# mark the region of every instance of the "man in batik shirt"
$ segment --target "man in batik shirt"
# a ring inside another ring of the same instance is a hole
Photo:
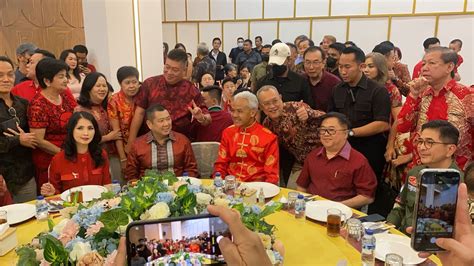
[[[232,116],[234,124],[223,131],[221,142],[219,149],[219,154],[214,166],[214,175],[218,172],[223,176],[230,175],[234,175],[238,180],[246,182],[261,181],[275,184],[279,184],[279,155],[277,137],[269,130],[265,128],[256,121],[256,117],[258,110],[258,101],[256,96],[252,93],[248,91],[244,91],[237,94],[233,97],[232,108]]]
[[[289,179],[287,183],[287,188],[296,189],[296,181],[301,171],[305,158],[312,150],[321,146],[321,143],[317,131],[320,124],[320,118],[324,112],[311,109],[306,103],[300,102],[287,102],[283,103],[281,96],[273,85],[265,85],[257,92],[257,96],[261,110],[265,113],[266,117],[262,124],[278,136],[279,143],[293,155],[295,159]]]
[[[417,139],[421,130],[422,125],[433,120],[446,120],[452,124],[458,129],[460,134],[458,148],[454,155],[457,164],[462,170],[467,162],[472,160],[473,156],[474,118],[474,91],[458,83],[452,78],[451,73],[456,65],[457,57],[455,52],[445,47],[435,47],[427,50],[423,59],[422,76],[412,81],[410,92],[398,116],[398,131],[402,133],[411,132],[411,136],[412,140]],[[414,150],[414,158],[411,166],[415,166],[420,164],[420,157],[416,148]]]

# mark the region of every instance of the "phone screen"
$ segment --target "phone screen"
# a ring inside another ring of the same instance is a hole
[[[218,217],[208,217],[189,218],[185,220],[180,220],[161,222],[154,222],[143,224],[139,224],[130,226],[127,232],[127,259],[129,265],[167,265],[173,262],[177,265],[181,262],[185,263],[189,260],[190,264],[185,265],[196,265],[192,262],[200,261],[202,265],[218,265],[224,263],[224,260],[218,245],[218,241],[223,237],[231,237],[230,232],[226,224]]]
[[[451,238],[453,234],[455,213],[456,209],[458,187],[460,180],[460,176],[458,172],[439,172],[429,171],[422,174],[418,193],[419,195],[417,204],[415,229],[413,242],[413,248],[418,251],[438,251],[443,250],[435,244],[436,238]]]

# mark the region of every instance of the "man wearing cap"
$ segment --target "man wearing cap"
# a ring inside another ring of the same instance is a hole
[[[271,67],[272,72],[267,75],[258,82],[256,86],[257,90],[266,85],[272,85],[277,89],[282,98],[283,102],[288,102],[293,101],[298,102],[302,101],[309,105],[312,109],[314,106],[312,95],[308,83],[305,78],[290,70],[288,66],[291,52],[289,47],[284,43],[277,43],[271,47],[268,64],[272,66]],[[292,167],[294,162],[294,158],[284,147],[280,145],[280,169],[282,172],[282,180],[286,184],[290,175]]]
[[[30,43],[22,43],[17,47],[16,52],[17,59],[18,63],[18,67],[15,72],[15,80],[14,85],[16,85],[20,83],[29,79],[26,75],[27,75],[27,65],[31,57],[35,52],[37,48],[34,44]]]

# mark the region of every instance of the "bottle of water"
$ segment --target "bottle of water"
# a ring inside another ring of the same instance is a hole
[[[37,197],[36,204],[36,219],[39,221],[46,221],[48,218],[48,212],[49,208],[43,196],[41,196],[41,195]]]
[[[373,230],[371,229],[366,229],[364,235],[362,239],[362,250],[361,254],[362,264],[364,266],[373,266],[375,262],[375,257],[374,253],[376,244],[376,240],[373,234]]]
[[[112,183],[111,189],[114,194],[118,195],[121,191],[121,186],[118,180],[113,180]]]
[[[258,204],[262,206],[265,205],[265,197],[264,193],[263,188],[260,188],[258,196]]]
[[[301,194],[299,194],[295,203],[295,217],[296,219],[300,219],[304,220],[305,216],[305,203],[304,196]]]
[[[220,172],[216,172],[214,179],[214,185],[217,191],[222,192],[223,192],[223,189],[224,183]]]

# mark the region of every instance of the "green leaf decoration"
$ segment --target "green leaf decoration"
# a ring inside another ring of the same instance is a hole
[[[53,231],[53,229],[55,225],[54,221],[50,218],[48,218],[48,224],[49,232]]]
[[[101,195],[101,199],[111,199],[116,197],[116,194],[115,193],[111,191],[106,191],[108,192],[102,192]]]
[[[183,185],[185,184],[182,185],[178,188],[177,193],[176,193],[179,198],[183,198],[186,194],[188,194],[189,191],[187,185]]]
[[[105,212],[99,217],[99,221],[100,221],[104,224],[104,228],[108,231],[110,232],[114,232],[119,226],[127,225],[129,221],[128,217],[125,211],[119,208],[115,209],[113,209]]]
[[[23,246],[16,249],[16,252],[19,258],[17,264],[17,265],[22,266],[37,266],[41,263],[40,262],[36,260],[36,252],[31,248],[27,246]]]
[[[54,265],[66,264],[66,263],[68,259],[68,253],[63,246],[61,242],[50,235],[45,235],[43,239],[45,244],[44,245],[44,253],[43,253],[45,260],[49,262]]]
[[[238,210],[236,211],[239,211],[240,214],[243,215],[245,208],[243,203],[240,203],[235,205],[231,208]]]
[[[259,215],[259,217],[260,219],[265,217],[273,213],[282,209],[283,205],[284,204],[277,202],[279,203],[275,203],[269,206],[267,204],[265,207]]]

